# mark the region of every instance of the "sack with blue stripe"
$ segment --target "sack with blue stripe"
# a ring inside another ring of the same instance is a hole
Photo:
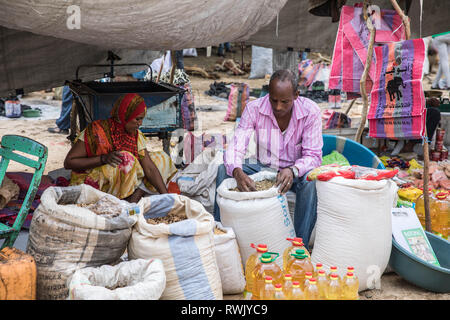
[[[133,227],[131,238],[128,245],[128,255],[130,259],[159,259],[163,262],[166,275],[166,287],[161,297],[164,300],[219,300],[223,299],[221,279],[216,259],[213,234],[215,223],[212,215],[206,211],[202,204],[183,195],[171,194],[163,194],[146,197],[140,200],[138,204],[140,211],[137,222]],[[171,223],[163,223],[151,224],[146,220],[169,216],[167,215],[185,215],[186,219]]]

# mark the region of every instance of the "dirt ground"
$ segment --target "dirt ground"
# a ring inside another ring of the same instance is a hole
[[[243,76],[235,76],[222,72],[216,72],[220,75],[220,79],[208,79],[198,76],[190,76],[199,122],[199,131],[208,132],[220,132],[224,133],[234,128],[235,123],[223,121],[226,113],[227,103],[226,101],[210,97],[204,93],[214,81],[235,82],[247,82],[251,89],[260,89],[264,84],[268,84],[268,79],[248,79],[248,74]],[[22,118],[5,120],[6,118],[0,117],[0,136],[7,134],[14,134],[29,137],[47,146],[48,150],[48,160],[45,170],[45,174],[51,171],[62,168],[64,159],[70,148],[70,144],[65,135],[49,133],[46,128],[55,126],[55,119],[39,120]],[[450,294],[436,294],[417,287],[407,282],[393,272],[382,276],[380,289],[370,290],[360,293],[360,299],[365,300],[450,300]],[[213,70],[214,64],[220,59],[216,54],[216,48],[213,49],[211,57],[206,57],[205,49],[198,49],[198,57],[185,57],[185,65],[202,67],[207,70]],[[28,104],[47,104],[59,110],[61,106],[61,100],[53,100],[53,94],[41,91],[23,96],[22,103]],[[362,103],[357,102],[349,113],[351,117],[357,118],[361,115]],[[162,144],[154,137],[148,144],[148,148],[152,150],[162,150]],[[31,170],[16,163],[11,163],[7,171],[29,171]],[[227,54],[227,58],[234,58],[236,62],[241,63],[241,53],[240,48],[235,48],[237,53]],[[249,63],[251,59],[251,50],[248,46],[244,52],[244,62]],[[235,300],[243,299],[243,295],[230,295],[223,298]],[[425,87],[429,88],[430,83],[429,79],[424,79]],[[320,105],[324,111],[327,107],[327,103]],[[431,73],[430,78],[435,75]]]

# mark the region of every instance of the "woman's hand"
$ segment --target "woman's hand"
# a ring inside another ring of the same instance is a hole
[[[256,187],[255,182],[246,174],[245,174],[241,168],[236,168],[233,172],[233,176],[236,180],[238,189],[242,192],[258,191],[256,189]]]
[[[289,191],[289,190],[292,186],[294,175],[291,169],[289,168],[284,168],[279,171],[277,175],[276,186],[278,187],[279,185],[279,193],[284,194]]]
[[[114,167],[115,167],[121,164],[122,162],[122,156],[119,151],[112,151],[114,152],[109,152],[111,153],[101,155],[101,159],[103,164],[108,164]]]

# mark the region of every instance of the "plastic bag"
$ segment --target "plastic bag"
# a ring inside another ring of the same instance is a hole
[[[272,57],[272,48],[267,48],[256,46],[252,46],[252,58],[251,69],[250,73],[249,78],[250,79],[264,78],[266,74],[273,74]]]
[[[91,267],[83,268],[78,270],[68,279],[67,284],[69,291],[69,295],[68,300],[158,300],[161,296],[165,288],[166,278],[164,267],[162,261],[158,259],[134,259],[136,260],[125,261],[113,266],[107,264],[97,268]]]
[[[335,150],[336,151],[334,151],[327,155],[322,158],[322,165],[337,164],[343,166],[350,166],[350,164],[346,158],[346,157],[342,155],[342,154]]]
[[[335,177],[341,176],[347,179],[355,179],[355,174],[351,170],[351,166],[342,166],[335,164],[331,164],[327,165],[324,165],[314,169],[308,174],[307,179],[309,181],[317,180],[322,181],[328,181]]]

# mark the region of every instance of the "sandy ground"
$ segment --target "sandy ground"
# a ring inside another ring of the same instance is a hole
[[[28,119],[24,118],[14,119],[7,119],[0,116],[0,136],[7,134],[21,135],[34,139],[48,147],[48,160],[45,170],[45,174],[51,171],[62,168],[64,159],[70,148],[70,144],[65,135],[49,133],[46,128],[55,126],[56,116],[51,119]],[[223,121],[226,113],[227,102],[222,100],[213,98],[203,92],[209,90],[209,86],[214,80],[190,75],[199,121],[199,131],[212,133],[217,132],[225,133],[233,128],[236,123]],[[362,300],[408,299],[427,300],[450,300],[450,294],[436,294],[417,287],[407,282],[393,272],[382,276],[380,289],[368,290],[359,294]],[[53,100],[53,93],[47,93],[41,91],[24,96],[21,102],[29,105],[38,104],[45,104],[56,109],[51,114],[58,114],[61,107],[61,100]],[[185,57],[185,65],[196,66],[201,66],[211,70],[218,59],[213,48],[213,55],[207,59],[205,51],[200,49],[198,57]],[[245,76],[238,77],[219,72],[221,78],[215,81],[234,82],[247,82],[251,89],[260,89],[262,85],[268,83],[268,79],[249,79]],[[16,163],[11,163],[7,171],[32,171],[26,167]],[[350,112],[350,116],[357,118],[361,113],[362,103],[357,102]],[[162,150],[162,144],[154,137],[149,143],[148,148],[152,150]],[[227,56],[240,63],[241,59],[240,49],[235,53]],[[244,61],[248,63],[251,57],[250,49],[246,48],[244,55]],[[230,295],[223,298],[236,300],[243,299],[243,295]],[[328,105],[322,104],[322,109],[326,109]],[[429,85],[428,79],[425,86]]]

